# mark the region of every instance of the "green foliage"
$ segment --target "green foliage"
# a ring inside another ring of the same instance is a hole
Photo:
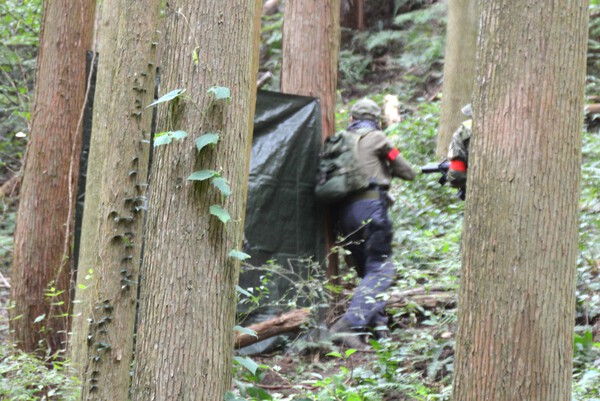
[[[368,54],[364,55],[356,54],[349,50],[345,49],[340,51],[338,68],[339,74],[339,87],[346,87],[355,85],[361,82],[369,71],[369,67],[372,62],[372,56]]]
[[[231,220],[231,218],[228,212],[222,206],[218,205],[211,205],[210,208],[210,214],[215,216],[224,224],[225,224]]]
[[[7,400],[21,400],[25,401],[46,400],[66,401],[79,399],[80,383],[70,371],[68,365],[54,360],[43,361],[5,345],[0,345],[0,399]]]
[[[156,133],[154,137],[153,146],[156,147],[164,145],[171,143],[174,139],[179,140],[186,138],[188,134],[184,131],[180,130],[178,131],[171,131]]]
[[[175,89],[165,94],[147,106],[145,107],[149,107],[154,106],[161,103],[168,102],[175,99],[183,94],[187,90],[183,89]]]
[[[443,58],[445,43],[445,33],[447,18],[447,4],[444,2],[437,2],[433,6],[401,14],[395,18],[394,23],[398,28],[405,27],[401,31],[400,39],[404,46],[404,50],[401,56],[397,61],[400,65],[406,69],[418,68],[422,72],[430,71],[434,63],[438,62]]]
[[[217,133],[206,133],[197,138],[195,144],[196,142],[196,147],[198,151],[200,151],[206,146],[212,145],[216,145],[218,143],[219,139],[219,134]]]
[[[30,95],[34,80],[36,63],[37,47],[39,40],[41,1],[7,0],[0,2],[0,168],[0,181],[9,170],[15,171],[19,169],[26,141],[14,134],[21,132],[28,133],[28,128],[30,100],[34,96]]]
[[[225,101],[229,102],[231,99],[231,93],[229,88],[225,87],[220,87],[216,86],[208,89],[207,92],[208,94],[213,96],[215,101]]]

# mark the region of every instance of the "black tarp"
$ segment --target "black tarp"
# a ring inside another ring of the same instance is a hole
[[[257,98],[249,176],[245,231],[247,251],[252,257],[251,264],[260,265],[271,259],[287,265],[300,258],[312,257],[321,258],[324,254],[324,244],[318,207],[313,193],[321,139],[320,105],[317,99],[273,92],[259,91]]]
[[[283,311],[285,307],[272,304],[285,304],[287,299],[294,298],[294,288],[299,278],[304,279],[309,275],[308,270],[325,257],[325,241],[320,211],[313,193],[321,140],[320,102],[315,98],[264,91],[258,91],[250,165],[245,230],[245,252],[252,256],[248,263],[255,267],[264,265],[264,269],[241,268],[240,287],[247,289],[265,285],[261,278],[270,271],[269,263],[278,265],[289,274],[271,276],[267,283],[269,295],[267,302],[269,306],[258,310],[245,324],[255,321],[262,321]],[[260,347],[268,347],[274,340],[267,340],[254,351],[261,351]],[[245,308],[240,304],[238,311]]]

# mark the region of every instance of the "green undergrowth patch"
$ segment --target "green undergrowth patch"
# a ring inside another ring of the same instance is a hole
[[[72,401],[80,399],[80,382],[74,377],[74,373],[69,371],[67,365],[58,361],[43,361],[30,354],[24,353],[9,346],[0,344],[0,399],[7,400],[33,401],[38,400]]]

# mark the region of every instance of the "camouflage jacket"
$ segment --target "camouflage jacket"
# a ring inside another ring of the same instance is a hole
[[[472,120],[465,120],[461,125],[453,134],[451,142],[449,146],[448,156],[448,160],[456,160],[458,159],[468,163],[468,150],[471,133]]]

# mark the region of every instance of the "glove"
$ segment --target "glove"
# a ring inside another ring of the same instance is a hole
[[[447,179],[450,186],[456,188],[463,188],[466,186],[467,172],[467,167],[465,162],[461,160],[457,159],[455,160],[451,160],[449,168],[447,174]]]

